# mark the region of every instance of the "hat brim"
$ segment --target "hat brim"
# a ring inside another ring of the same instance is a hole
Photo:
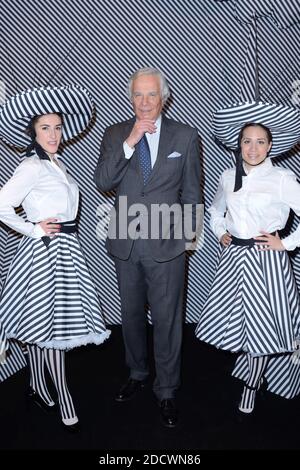
[[[94,107],[93,99],[87,90],[78,85],[68,85],[59,87],[43,87],[25,91],[15,95],[6,101],[1,108],[0,113],[0,137],[7,143],[19,147],[27,147],[31,142],[31,138],[27,135],[25,131],[34,116],[52,113],[61,113],[63,116],[63,140],[67,141],[75,137],[85,130],[89,124],[93,115]]]
[[[230,107],[218,110],[214,115],[212,125],[214,134],[223,145],[233,150],[237,149],[238,141],[238,137],[241,129],[246,123],[251,122],[260,123],[268,127],[272,133],[273,139],[272,147],[269,156],[274,157],[290,150],[300,139],[300,127],[299,110],[288,106],[254,101],[253,102],[239,103]]]

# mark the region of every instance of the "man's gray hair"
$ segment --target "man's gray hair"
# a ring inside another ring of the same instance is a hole
[[[158,76],[160,81],[160,86],[161,96],[163,104],[165,104],[168,99],[170,95],[170,93],[169,86],[165,77],[161,71],[155,68],[149,67],[145,67],[139,69],[130,76],[128,83],[127,92],[130,100],[132,103],[132,88],[134,80],[135,80],[139,77],[145,75],[151,75]]]

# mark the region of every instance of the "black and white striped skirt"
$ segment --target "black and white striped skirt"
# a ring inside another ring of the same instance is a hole
[[[41,347],[61,349],[69,349],[90,343],[99,344],[109,337],[110,331],[106,330],[98,298],[76,235],[72,234],[58,233],[47,248],[42,240],[23,237],[13,259],[1,294],[0,305],[0,322],[8,338],[15,338],[23,342],[36,344]]]
[[[14,340],[9,340],[11,341],[7,341],[7,347],[9,348],[6,352],[4,351],[0,356],[0,382],[2,382],[14,374],[27,365],[27,362],[25,356],[25,351],[19,342]]]
[[[210,293],[202,311],[195,335],[200,339],[222,349],[235,352],[242,351],[257,355],[265,355],[296,351],[296,338],[300,336],[300,311],[299,296],[287,253],[283,251],[260,251],[255,248],[231,245],[222,251],[217,270]]]
[[[0,364],[2,361],[2,355],[4,358],[5,352],[8,348],[8,345],[4,329],[0,321]]]

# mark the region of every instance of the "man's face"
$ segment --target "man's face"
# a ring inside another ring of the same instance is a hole
[[[132,103],[135,114],[137,119],[141,120],[145,119],[156,120],[160,114],[163,106],[161,95],[160,82],[159,76],[153,75],[142,75],[137,78],[133,81],[132,88]]]

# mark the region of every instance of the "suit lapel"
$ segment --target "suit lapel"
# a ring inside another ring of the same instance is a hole
[[[125,140],[129,135],[135,123],[135,118],[132,118],[124,122],[123,133],[123,139]]]

